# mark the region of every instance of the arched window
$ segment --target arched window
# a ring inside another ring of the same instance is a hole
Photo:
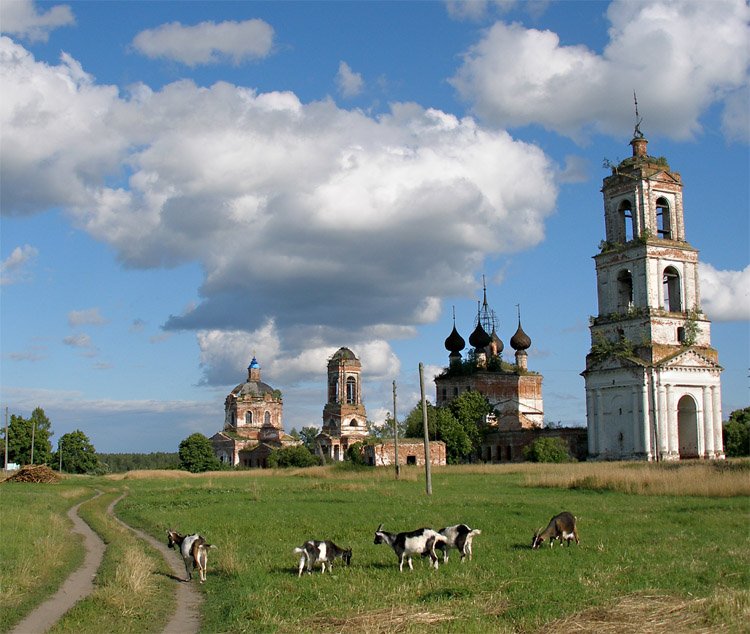
[[[338,402],[338,382],[336,377],[332,377],[329,379],[328,394],[328,403],[334,403]]]
[[[669,206],[668,202],[665,198],[661,197],[656,200],[656,204],[657,236],[661,239],[672,239],[672,235]]]
[[[635,234],[632,205],[629,200],[624,200],[619,207],[619,211],[622,223],[623,234],[625,242],[632,240],[634,238]]]
[[[625,311],[633,305],[633,286],[632,275],[629,270],[622,270],[617,277],[618,299],[618,310]]]
[[[682,312],[682,307],[680,284],[680,277],[678,271],[673,267],[668,267],[664,270],[663,277],[663,308],[670,312]]]
[[[346,401],[348,404],[352,404],[356,403],[356,379],[350,376],[346,380]]]
[[[357,427],[358,425],[357,421],[356,419],[352,419],[350,423],[350,427]]]
[[[247,411],[245,414],[245,424],[248,425],[252,425],[253,421],[253,416],[251,411]]]
[[[270,425],[271,423],[271,415],[269,411],[265,411],[264,416],[264,424],[266,425]]]

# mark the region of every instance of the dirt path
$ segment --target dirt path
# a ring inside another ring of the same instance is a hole
[[[94,587],[93,580],[104,555],[105,545],[101,539],[78,515],[78,508],[89,499],[70,508],[67,515],[73,523],[73,532],[83,535],[84,541],[85,555],[83,565],[69,576],[54,596],[41,604],[28,615],[11,630],[9,634],[38,634],[46,631],[51,627],[71,608],[80,600],[92,592]],[[91,499],[99,496],[102,492],[98,492]]]
[[[164,541],[158,541],[150,535],[128,525],[114,515],[114,506],[125,496],[123,495],[112,502],[108,508],[108,513],[119,523],[133,532],[160,552],[169,565],[173,573],[172,578],[179,582],[176,589],[177,608],[175,613],[165,627],[164,634],[196,634],[199,630],[200,623],[199,610],[204,597],[192,583],[183,582],[186,575],[184,564],[181,556],[168,548],[166,544],[166,536]]]
[[[85,553],[83,565],[71,574],[64,582],[56,594],[38,606],[11,630],[8,634],[40,634],[48,630],[70,609],[79,601],[89,595],[94,589],[93,581],[103,558],[106,546],[99,536],[78,516],[78,509],[83,503],[100,496],[100,491],[94,496],[72,507],[67,514],[73,523],[73,532],[83,535]],[[164,542],[160,542],[149,535],[126,524],[114,515],[114,507],[126,494],[122,494],[109,505],[107,511],[117,522],[157,549],[168,563],[173,573],[172,578],[179,582],[176,586],[177,609],[163,630],[164,634],[197,634],[200,624],[199,609],[204,597],[191,583],[184,583],[185,569],[181,557],[170,550]]]

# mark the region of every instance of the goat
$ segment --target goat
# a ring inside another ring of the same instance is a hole
[[[300,554],[299,568],[298,577],[301,577],[304,569],[310,574],[314,564],[320,562],[322,566],[322,574],[326,571],[326,563],[330,573],[334,560],[340,557],[347,566],[350,565],[352,554],[351,548],[345,549],[341,548],[331,541],[327,540],[322,541],[316,540],[309,540],[299,547],[294,549],[294,553]]]
[[[564,539],[569,546],[572,539],[579,545],[579,539],[576,527],[576,520],[578,519],[568,512],[562,512],[552,518],[544,531],[540,529],[535,532],[532,541],[532,549],[538,548],[545,540],[549,540],[550,548],[556,539],[559,539],[561,546]]]
[[[472,541],[474,537],[481,534],[481,530],[477,529],[472,529],[465,524],[460,524],[439,529],[438,533],[445,537],[447,541],[435,544],[435,548],[443,551],[443,563],[447,563],[449,558],[448,550],[454,548],[459,551],[462,564],[467,554],[470,560],[472,559]]]
[[[168,541],[167,546],[174,549],[178,547],[183,558],[187,575],[186,581],[192,580],[192,569],[198,568],[200,583],[205,582],[207,569],[207,558],[208,550],[217,546],[208,544],[204,538],[197,534],[189,535],[185,536],[175,531],[167,530]]]
[[[430,528],[422,528],[408,532],[395,533],[384,532],[382,523],[375,532],[374,544],[386,543],[391,546],[399,559],[399,569],[402,573],[404,561],[408,561],[409,569],[413,571],[412,556],[417,555],[425,555],[430,557],[431,564],[436,570],[438,566],[438,559],[435,553],[436,544],[446,542],[446,538]]]

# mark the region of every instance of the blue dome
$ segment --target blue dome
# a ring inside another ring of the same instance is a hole
[[[259,363],[255,357],[256,356],[254,356],[251,361],[250,366],[249,364],[248,369],[259,369],[260,367]]]

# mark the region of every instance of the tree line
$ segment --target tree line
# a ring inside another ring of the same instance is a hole
[[[41,407],[36,407],[29,418],[12,413],[7,428],[7,463],[26,464],[45,464],[68,473],[99,474],[148,469],[179,469],[195,472],[233,468],[216,459],[210,440],[202,434],[194,433],[180,443],[177,452],[129,453],[97,453],[86,434],[79,429],[60,436],[57,450],[53,450],[50,438],[53,434],[51,422]],[[447,463],[454,464],[469,461],[478,455],[487,429],[482,423],[493,410],[487,399],[478,392],[469,391],[457,396],[448,406],[440,407],[427,403],[428,434],[430,439],[445,442]],[[270,467],[304,467],[322,464],[324,460],[316,454],[315,441],[319,428],[308,426],[298,431],[293,428],[289,435],[301,441],[300,445],[274,449],[267,460]],[[726,457],[750,456],[750,407],[732,411],[722,427]],[[542,462],[559,462],[570,460],[566,446],[554,438],[541,438],[531,445],[524,454],[527,460]],[[369,434],[365,441],[349,448],[347,457],[353,462],[362,462],[363,445],[393,438],[394,421],[388,414],[383,424],[368,423]],[[423,419],[421,403],[418,403],[403,421],[397,423],[399,438],[423,438]],[[6,445],[6,428],[1,428],[0,441]]]

